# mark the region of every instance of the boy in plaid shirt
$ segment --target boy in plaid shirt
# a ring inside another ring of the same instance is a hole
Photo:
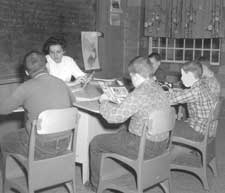
[[[166,110],[171,109],[167,95],[159,85],[154,81],[153,76],[154,72],[153,67],[148,58],[138,57],[131,61],[128,67],[132,82],[135,88],[124,100],[121,104],[114,104],[108,101],[107,96],[102,95],[100,99],[100,114],[110,123],[123,123],[129,121],[129,126],[123,125],[117,133],[99,135],[94,138],[90,144],[90,155],[91,177],[91,184],[97,187],[99,179],[99,174],[101,158],[101,154],[108,152],[115,153],[126,156],[132,159],[137,158],[140,139],[142,132],[144,122],[148,119],[150,114],[155,110]],[[147,134],[147,137],[145,149],[145,159],[149,159],[158,155],[165,151],[167,146],[169,133],[166,132],[155,134]]]
[[[202,140],[205,133],[207,121],[209,115],[219,97],[215,95],[210,88],[208,83],[202,76],[203,71],[201,63],[198,61],[192,61],[187,63],[182,67],[181,72],[182,75],[181,79],[184,85],[188,89],[171,90],[169,94],[170,101],[171,105],[182,103],[187,103],[187,106],[189,114],[189,118],[184,121],[178,119],[175,126],[174,135],[177,136],[183,137],[185,138],[195,140]],[[215,125],[211,125],[209,131],[209,136],[215,136],[216,133],[216,129]]]

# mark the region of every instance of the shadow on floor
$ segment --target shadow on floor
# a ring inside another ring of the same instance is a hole
[[[203,190],[201,182],[194,176],[190,174],[182,172],[174,172],[176,171],[171,172],[172,180],[172,189],[171,193],[221,193],[225,193],[225,145],[224,141],[225,135],[225,130],[223,127],[225,124],[225,119],[221,119],[219,122],[218,130],[217,135],[217,161],[218,173],[218,177],[213,177],[212,173],[209,169],[208,174],[209,184],[211,188],[212,189],[208,192]],[[76,178],[77,182],[77,193],[94,193],[89,190],[86,190],[84,186],[82,185],[81,180],[81,167],[82,166],[78,165],[76,166],[77,174]],[[43,191],[38,191],[38,193],[67,193],[66,187],[62,186],[58,186],[58,187]],[[149,190],[145,192],[147,193],[163,193],[163,191],[158,187],[155,187]],[[7,193],[12,193],[12,191],[7,191]],[[1,183],[0,185],[0,190],[2,190]]]

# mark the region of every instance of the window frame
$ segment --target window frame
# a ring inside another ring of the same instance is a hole
[[[209,51],[210,55],[209,60],[210,58],[210,64],[213,65],[217,66],[220,65],[221,50],[220,50],[222,43],[220,38],[205,38],[191,39],[192,41],[193,39],[193,45],[191,48],[187,48],[186,45],[187,40],[191,40],[190,39],[189,37],[188,39],[182,38],[177,39],[175,38],[166,38],[166,44],[165,46],[161,46],[161,39],[164,37],[154,38],[154,41],[157,41],[157,45],[156,46],[154,45],[153,47],[153,37],[149,37],[149,46],[148,48],[149,54],[152,53],[153,50],[157,50],[158,53],[161,53],[160,49],[161,50],[165,49],[165,59],[162,59],[162,62],[169,63],[184,63],[188,61],[188,60],[185,59],[185,55],[186,51],[192,51],[192,60],[195,59],[196,51],[200,51],[202,56],[205,51]],[[183,52],[182,60],[176,60],[176,50],[182,50]],[[214,52],[218,52],[218,62],[212,62],[212,53]],[[176,40],[180,40],[181,39],[183,40],[183,47],[178,47],[176,44]],[[208,48],[204,48],[204,41],[209,39],[210,41],[210,47]],[[170,59],[168,59],[168,52],[169,50],[173,50],[173,55],[172,60]],[[213,43],[214,39],[218,39],[215,41],[219,41],[218,44],[218,48],[213,48]],[[196,48],[196,43],[197,39],[198,41],[200,40],[202,41],[201,48]],[[169,41],[173,40],[173,46],[171,47],[168,45]]]

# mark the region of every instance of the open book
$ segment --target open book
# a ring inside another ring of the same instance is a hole
[[[105,94],[106,94],[110,101],[115,103],[120,104],[128,94],[128,92],[126,88],[127,87],[121,86],[109,86],[103,82],[99,81],[99,84],[104,93]]]

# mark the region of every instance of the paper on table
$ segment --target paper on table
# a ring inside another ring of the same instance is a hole
[[[78,102],[87,101],[94,101],[99,100],[99,96],[91,98],[80,97],[76,97],[76,101]]]
[[[95,78],[92,80],[99,81],[108,82],[112,82],[116,80],[115,78],[113,79],[105,79],[99,78]]]

